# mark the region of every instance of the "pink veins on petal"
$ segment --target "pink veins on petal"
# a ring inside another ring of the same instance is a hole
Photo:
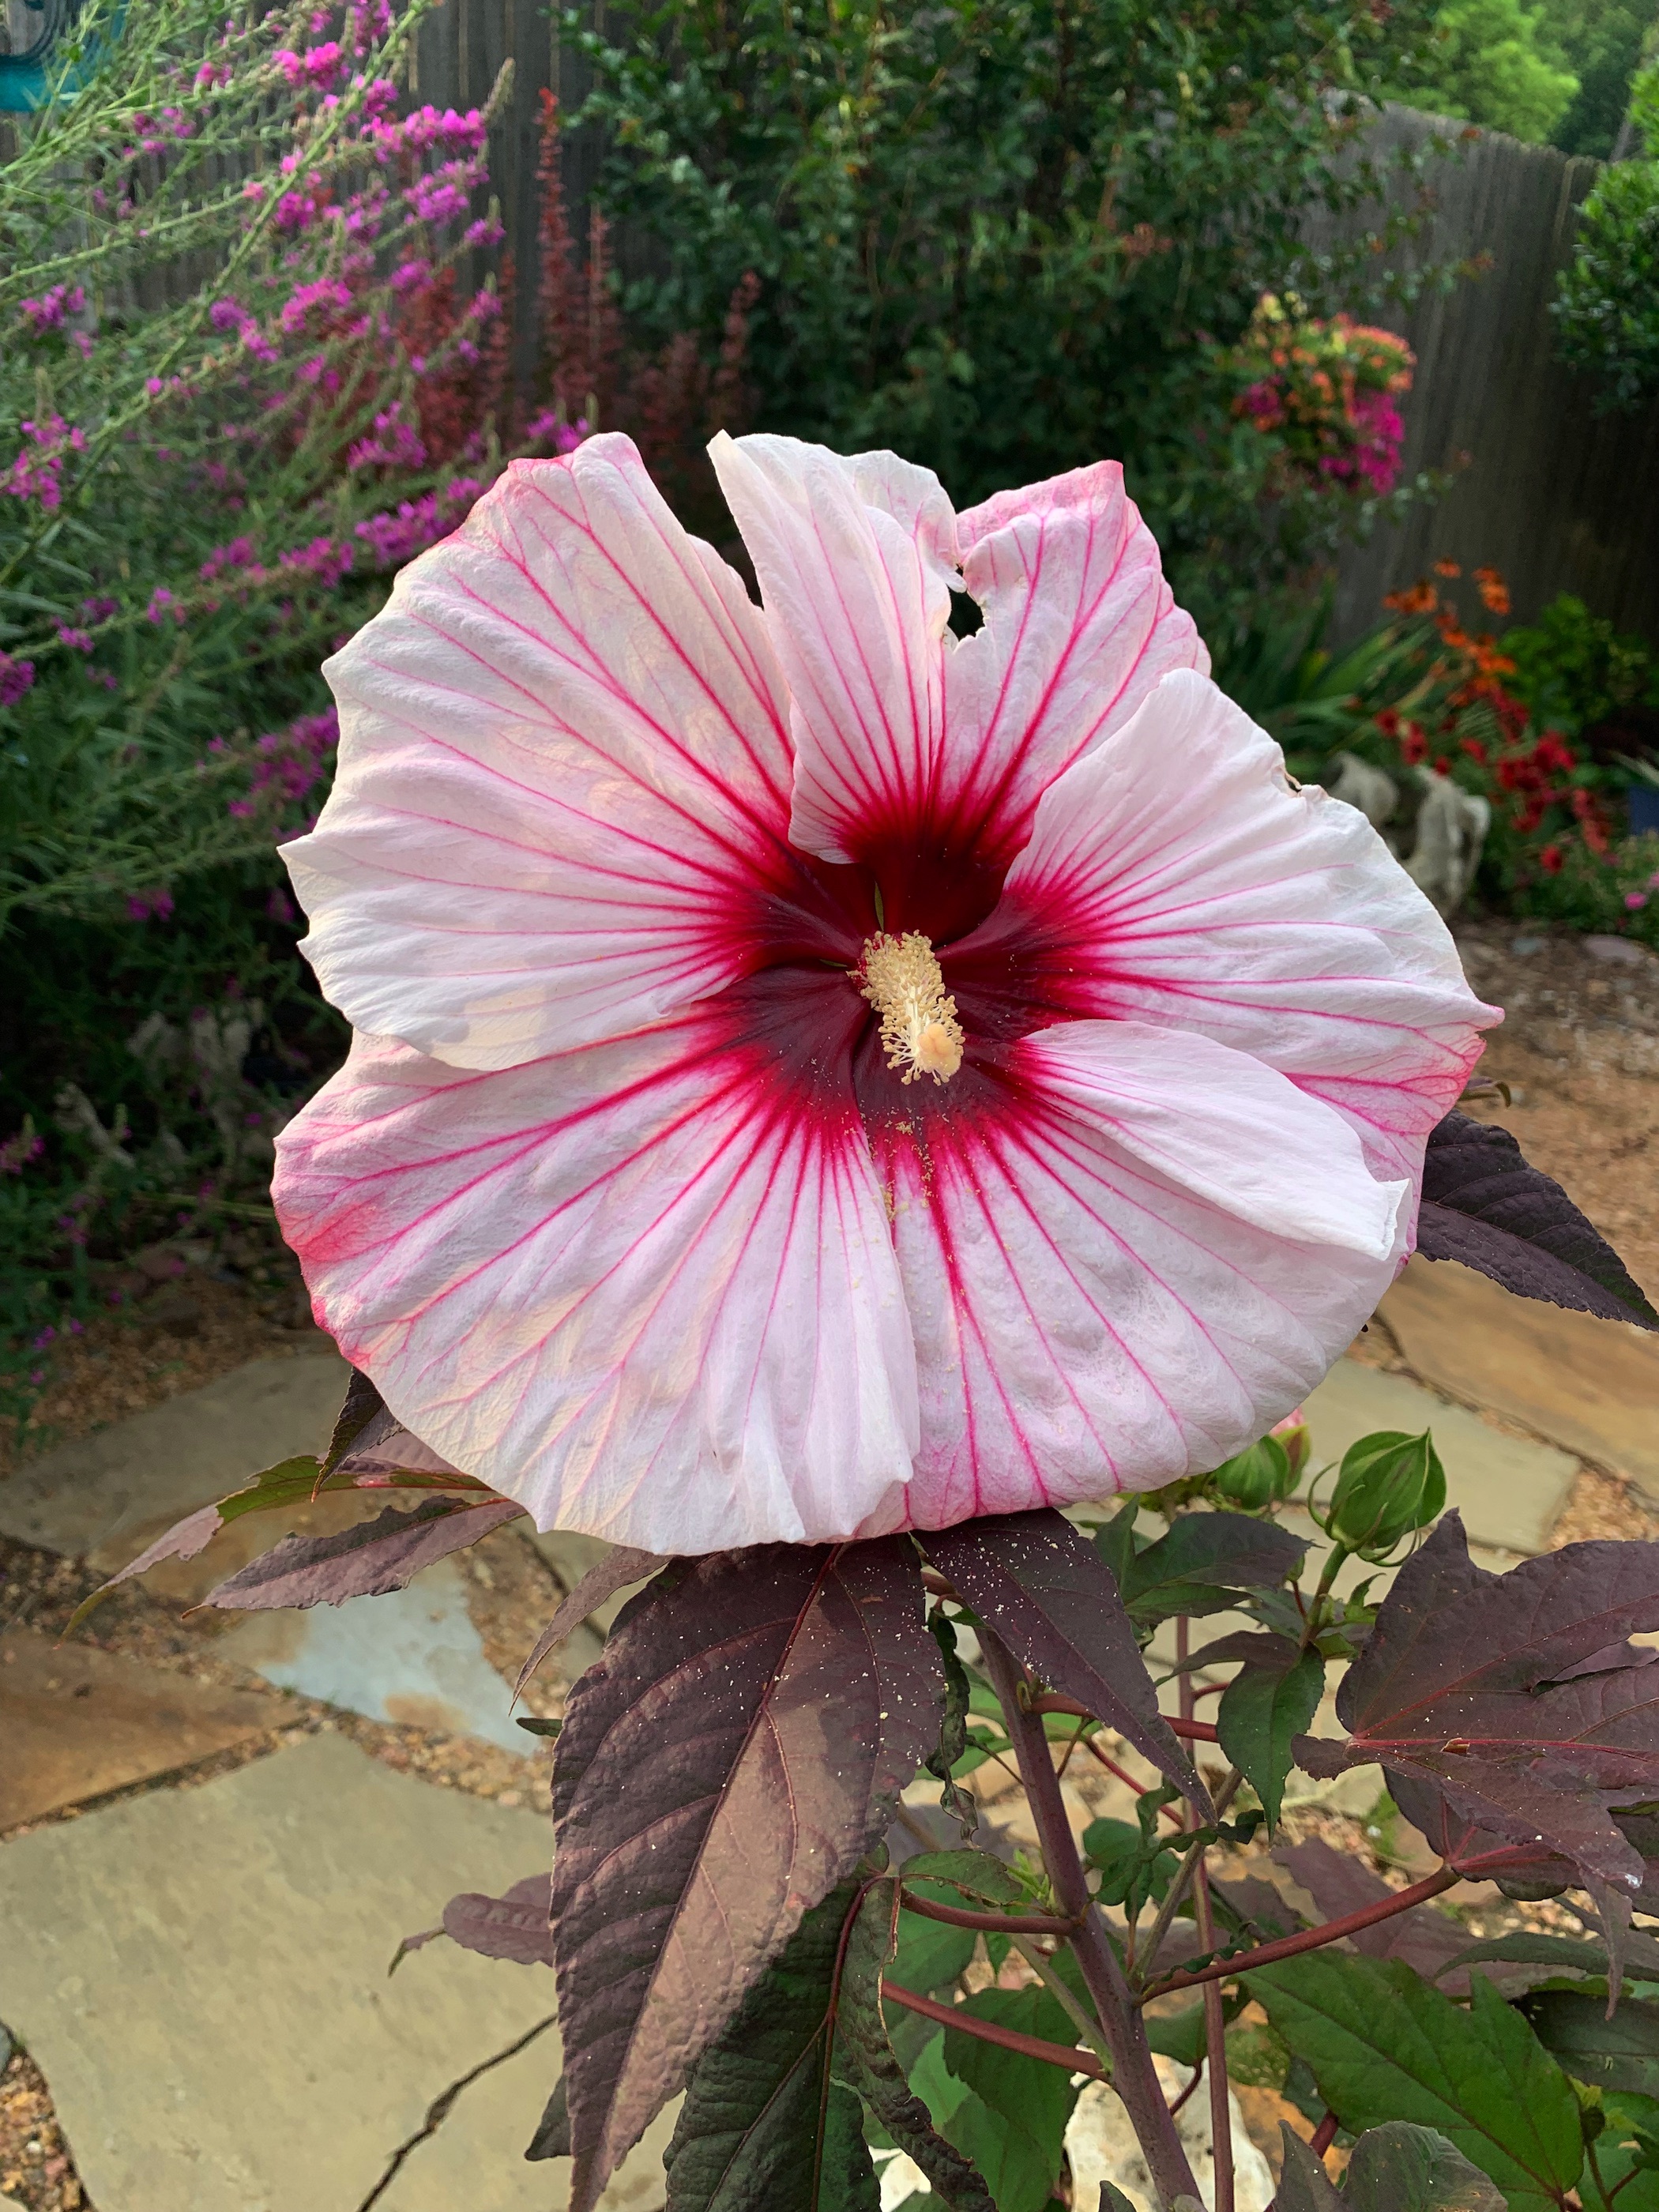
[[[556,460],[516,464],[454,533],[401,572],[388,605],[329,665],[341,721],[338,778],[314,831],[286,847],[320,981],[358,1032],[348,1065],[278,1139],[277,1204],[324,1324],[430,1449],[524,1501],[538,1520],[664,1552],[841,1537],[1150,1487],[1229,1457],[1297,1405],[1350,1340],[1411,1249],[1426,1133],[1458,1096],[1486,1024],[1442,922],[1356,811],[1288,782],[1275,745],[1220,694],[1115,465],[1102,464],[956,515],[936,478],[888,453],[851,458],[769,436],[710,449],[757,571],[763,604],[670,514],[627,439],[606,434]],[[966,589],[983,610],[974,635],[951,634],[950,593]]]

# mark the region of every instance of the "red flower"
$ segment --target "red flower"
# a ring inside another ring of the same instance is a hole
[[[1543,848],[1539,856],[1540,866],[1548,873],[1554,874],[1559,872],[1563,864],[1563,854],[1559,845],[1553,843]]]

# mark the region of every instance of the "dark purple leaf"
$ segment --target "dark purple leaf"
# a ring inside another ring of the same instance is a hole
[[[973,1521],[921,1537],[929,1558],[975,1615],[1003,1641],[1022,1665],[1057,1692],[1077,1701],[1133,1744],[1208,1819],[1212,1811],[1209,1796],[1158,1710],[1156,1695],[1112,1571],[1085,1534],[1055,1510],[1044,1510]]]
[[[404,1587],[423,1567],[470,1545],[526,1510],[515,1500],[494,1498],[481,1504],[428,1498],[410,1511],[391,1507],[368,1522],[322,1537],[289,1536],[210,1592],[203,1605],[232,1610],[303,1608],[319,1603],[339,1604],[356,1596],[380,1595]]]
[[[1644,1663],[1564,1679],[1577,1663],[1632,1633],[1659,1626],[1659,1544],[1609,1541],[1575,1544],[1495,1577],[1470,1561],[1459,1516],[1449,1514],[1401,1572],[1379,1611],[1373,1635],[1339,1689],[1337,1714],[1352,1732],[1346,1746],[1298,1740],[1297,1760],[1316,1774],[1378,1761],[1391,1778],[1430,1784],[1455,1816],[1506,1843],[1571,1859],[1584,1880],[1627,1904],[1643,1881],[1644,1861],[1612,1816],[1611,1807],[1659,1797],[1659,1672]]]
[[[1277,1848],[1273,1856],[1311,1895],[1326,1920],[1338,1919],[1381,1902],[1393,1894],[1391,1888],[1358,1859],[1315,1838],[1295,1846]],[[1468,1930],[1430,1905],[1419,1905],[1353,1932],[1348,1939],[1356,1949],[1374,1958],[1400,1958],[1430,1981],[1438,1979],[1447,1966],[1469,1950]],[[1443,1985],[1460,1995],[1467,1990],[1467,1975],[1461,1974]]]
[[[550,1916],[550,1876],[544,1872],[521,1880],[500,1898],[471,1892],[451,1899],[443,1911],[443,1930],[460,1947],[483,1956],[529,1965],[554,1966]]]
[[[391,1419],[377,1387],[365,1374],[353,1368],[349,1373],[345,1397],[333,1430],[329,1446],[320,1465],[324,1474],[332,1473],[341,1463],[351,1446],[379,1415],[384,1422]]]
[[[936,1646],[926,1629],[919,1564],[906,1538],[834,1546],[770,1546],[674,1563],[623,1608],[601,1656],[574,1687],[555,1756],[553,1898],[559,1996],[576,2157],[570,2212],[589,2212],[611,2173],[813,1906],[848,1875],[887,1825],[894,1802],[937,1738],[943,1692]]]
[[[667,1562],[660,1556],[631,1547],[618,1547],[589,1569],[559,1606],[523,1665],[514,1686],[514,1698],[515,1703],[544,1658],[573,1634],[586,1618],[623,1587],[656,1574]]]
[[[526,2161],[538,2161],[571,2156],[567,2086],[562,2075],[550,2095],[535,2134],[524,2154]]]
[[[1419,1249],[1430,1260],[1454,1260],[1483,1273],[1519,1296],[1659,1329],[1659,1316],[1614,1252],[1555,1182],[1527,1163],[1515,1139],[1505,1130],[1453,1110],[1434,1128],[1428,1139],[1418,1235]]]

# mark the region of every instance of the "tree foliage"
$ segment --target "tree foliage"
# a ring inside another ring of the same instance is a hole
[[[1115,454],[1188,597],[1218,595],[1218,551],[1242,544],[1267,564],[1304,559],[1375,512],[1376,502],[1327,481],[1285,490],[1279,446],[1237,410],[1249,372],[1234,356],[1261,294],[1292,291],[1311,315],[1374,307],[1384,282],[1362,217],[1343,247],[1315,253],[1301,238],[1310,215],[1366,209],[1382,179],[1353,144],[1389,56],[1422,19],[1413,1],[1383,29],[1369,7],[1342,0],[1174,13],[1144,0],[963,0],[895,12],[872,3],[635,0],[606,14],[607,38],[566,19],[596,72],[586,119],[604,135],[599,194],[651,255],[628,301],[635,314],[711,331],[745,270],[763,282],[750,356],[763,424],[850,450],[887,445],[937,469],[959,502]]]

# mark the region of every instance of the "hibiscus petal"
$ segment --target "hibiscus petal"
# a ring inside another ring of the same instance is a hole
[[[849,1091],[805,1103],[781,1090],[757,1047],[735,1042],[730,1015],[700,1010],[652,1031],[504,1072],[465,1075],[394,1044],[358,1041],[346,1067],[280,1136],[275,1194],[284,1231],[301,1260],[320,1319],[401,1420],[447,1459],[524,1503],[538,1522],[667,1553],[846,1536],[904,1486],[917,1435],[914,1357],[884,1207]]]
[[[726,982],[743,965],[742,899],[757,880],[782,880],[792,759],[783,720],[784,695],[762,617],[733,573],[678,525],[625,437],[592,438],[566,460],[515,464],[458,532],[400,574],[388,606],[327,665],[343,720],[339,775],[315,831],[285,849],[313,932],[304,945],[327,995],[363,1030],[398,1038],[455,1066],[495,1069],[640,1026]]]
[[[799,846],[836,862],[861,859],[886,837],[910,828],[936,781],[941,729],[942,648],[955,570],[954,516],[936,477],[887,453],[842,458],[823,447],[769,434],[733,441],[722,433],[708,448],[723,490],[754,562],[792,701],[791,724],[797,755],[790,837]]]
[[[1277,1068],[1346,1114],[1361,1132],[1380,1172],[1419,1175],[1426,1133],[1456,1099],[1481,1048],[1478,1030],[1502,1018],[1470,993],[1449,931],[1361,814],[1315,788],[1292,788],[1277,744],[1203,676],[1182,671],[1167,676],[1131,721],[1061,776],[1039,802],[1032,837],[1007,876],[1002,904],[981,931],[956,947],[951,978],[981,973],[994,980],[1012,947],[1029,967],[1031,999],[1077,1016],[1111,1016],[1200,1032]]]
[[[891,1133],[881,1142],[902,1273],[915,1334],[923,1436],[913,1482],[865,1532],[906,1522],[920,1528],[1146,1488],[1214,1467],[1265,1432],[1323,1377],[1393,1279],[1413,1193],[1408,1182],[1377,1182],[1347,1121],[1260,1062],[1205,1039],[1130,1022],[1059,1024],[1018,1043],[970,1111],[936,1113],[921,1139]]]
[[[1122,726],[1168,670],[1209,667],[1208,655],[1189,616],[1176,606],[1163,576],[1157,543],[1125,492],[1121,466],[1103,462],[1023,489],[1006,491],[957,519],[966,587],[985,611],[982,628],[947,653],[945,666],[946,778],[943,799],[953,818],[1006,862],[1030,834],[1033,809],[1054,777]]]

